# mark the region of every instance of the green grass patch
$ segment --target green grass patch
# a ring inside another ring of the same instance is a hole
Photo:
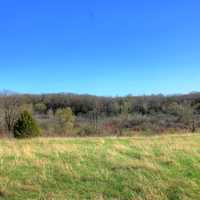
[[[23,199],[36,200],[63,200],[68,199],[77,200],[81,199],[102,200],[153,200],[180,200],[185,199],[190,200],[199,199],[200,195],[200,135],[176,135],[145,137],[121,138],[78,138],[74,139],[54,138],[45,138],[21,140],[0,140],[0,200],[19,200]]]

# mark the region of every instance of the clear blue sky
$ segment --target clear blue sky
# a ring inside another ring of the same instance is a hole
[[[7,89],[19,92],[30,92],[34,93],[47,92],[63,92],[86,93],[101,95],[114,95],[164,93],[164,94],[183,93],[200,90],[200,0],[194,0],[74,0],[70,1],[64,0],[6,0],[0,2],[0,89]]]

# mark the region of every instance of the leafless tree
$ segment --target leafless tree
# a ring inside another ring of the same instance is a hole
[[[3,123],[7,132],[8,132],[11,137],[12,134],[14,125],[18,117],[19,111],[19,99],[17,95],[15,95],[4,92],[5,93],[1,93],[0,108],[1,112],[2,110],[2,115]]]

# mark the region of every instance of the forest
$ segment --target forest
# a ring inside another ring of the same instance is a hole
[[[81,95],[68,93],[48,94],[40,94],[36,95],[32,94],[20,94],[8,92],[1,92],[0,97],[0,130],[1,136],[13,136],[14,128],[16,122],[19,118],[20,114],[25,111],[31,115],[31,116],[36,122],[41,134],[44,136],[104,136],[108,135],[123,136],[128,136],[140,134],[158,134],[184,132],[197,132],[200,127],[200,93],[196,92],[183,95],[160,95],[136,96],[128,95],[124,97],[108,97],[88,95],[89,94]]]

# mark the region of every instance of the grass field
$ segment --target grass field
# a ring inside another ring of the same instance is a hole
[[[184,200],[188,199],[196,200],[200,200],[200,135],[189,135],[175,135],[144,137],[122,138],[87,138],[83,139],[43,138],[28,140],[8,140],[4,139],[0,141],[0,199],[11,200],[26,200],[31,199],[51,200],[90,199],[102,200],[106,199],[121,200],[178,200]]]

